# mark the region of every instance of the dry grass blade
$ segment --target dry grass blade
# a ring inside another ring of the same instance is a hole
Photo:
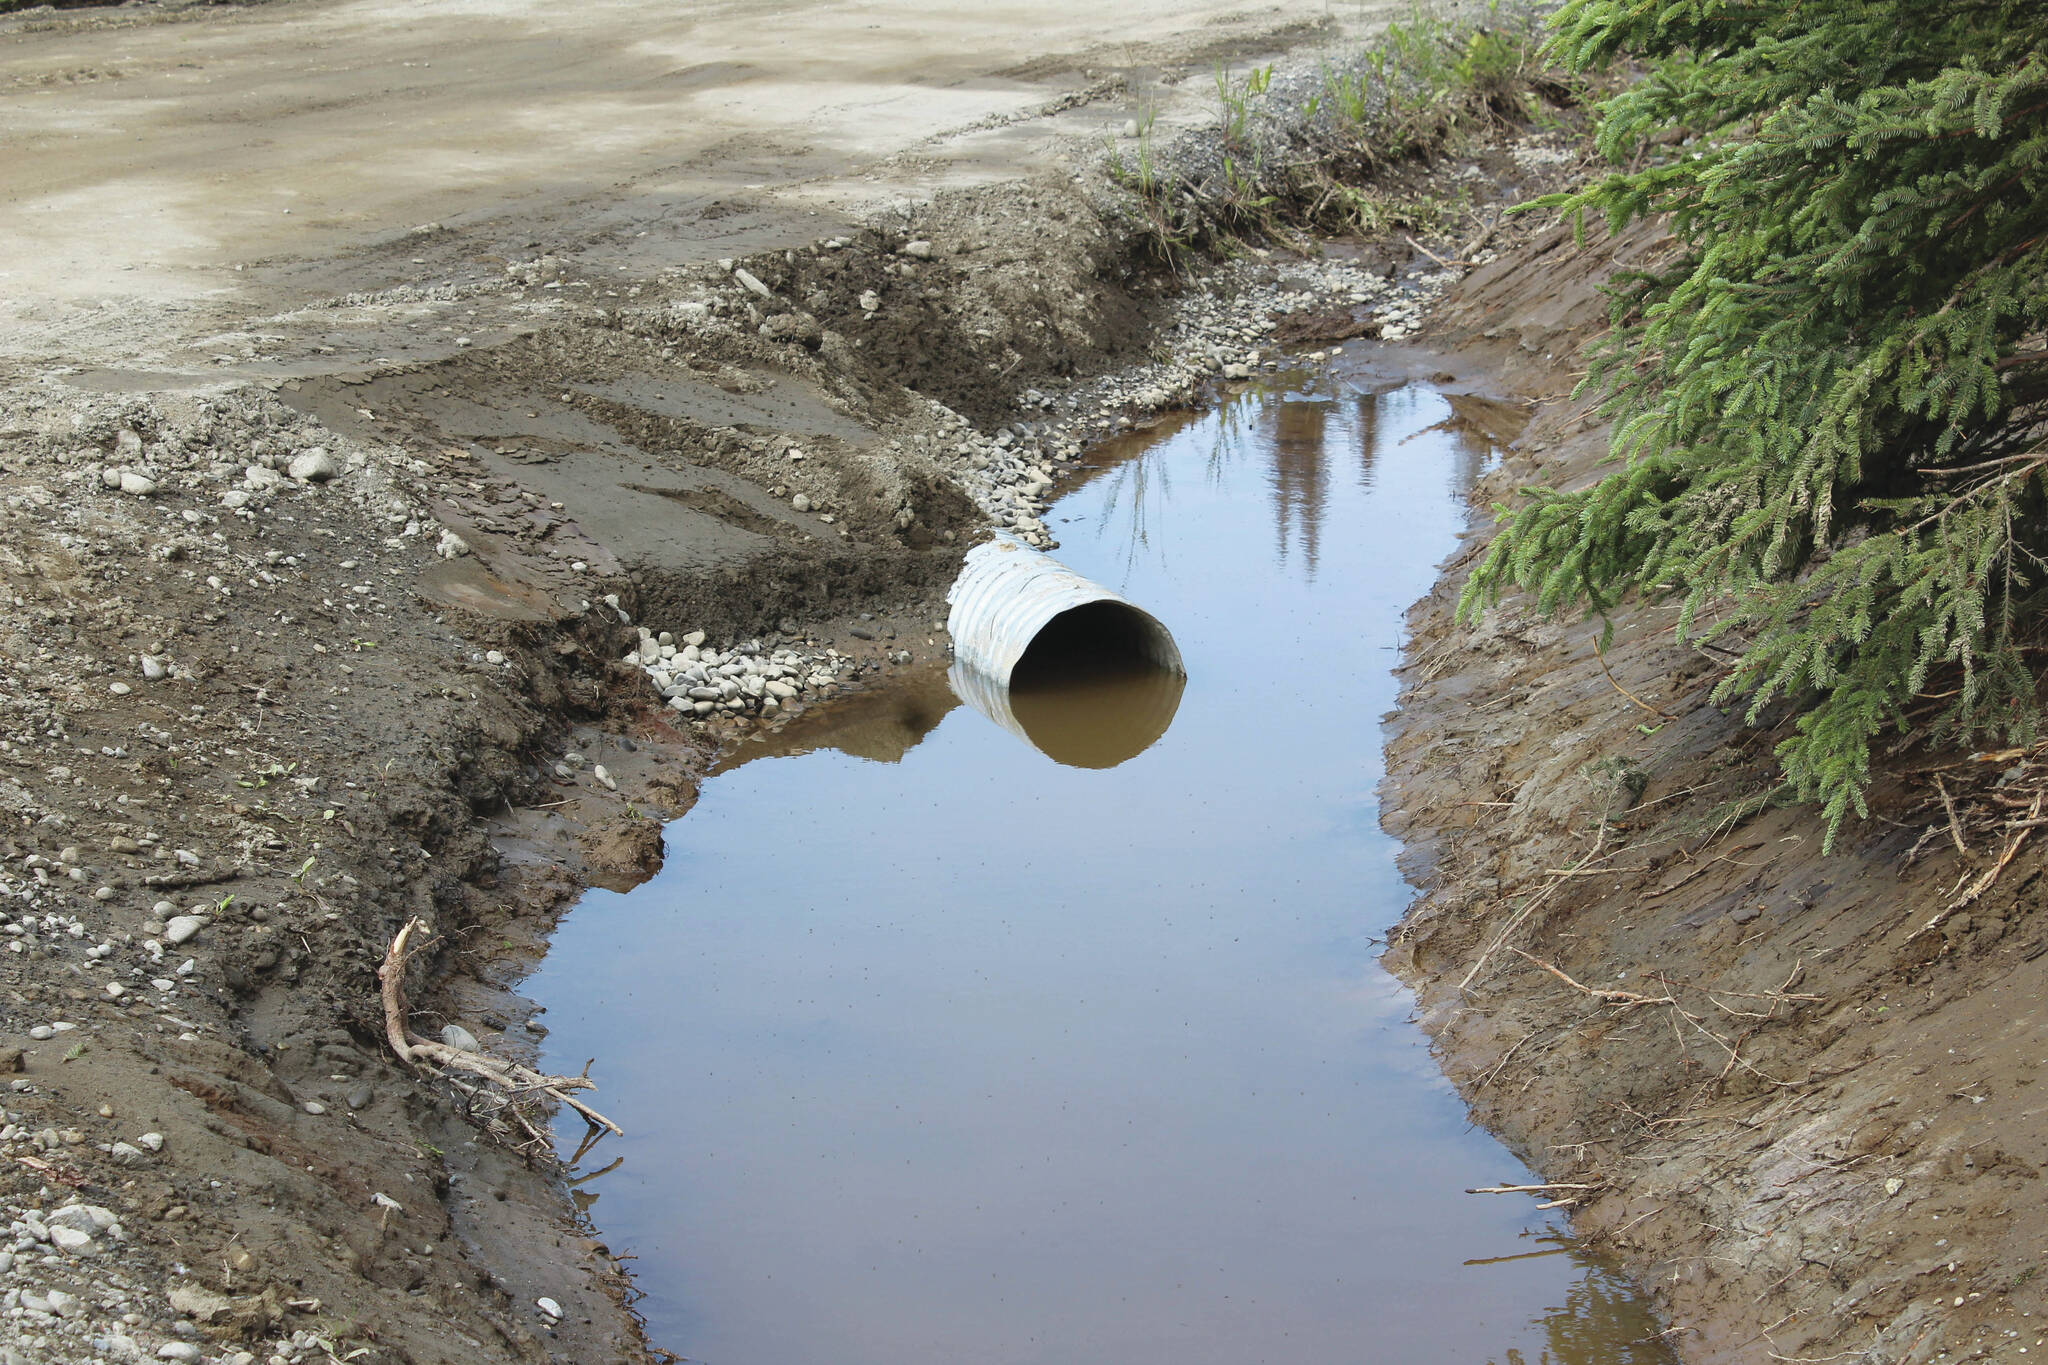
[[[1948,916],[1972,904],[1993,886],[2027,840],[2040,818],[2043,796],[2038,793],[2033,800],[2028,820],[2016,822],[1997,860],[1944,908],[1907,937],[1908,942],[1936,929]]]
[[[1557,888],[1569,878],[1590,866],[1599,855],[1607,836],[1607,824],[1602,820],[1592,849],[1572,867],[1552,876],[1544,888],[1534,893],[1514,915],[1492,942],[1487,946],[1459,984],[1459,992],[1466,991],[1479,976],[1492,956]]]

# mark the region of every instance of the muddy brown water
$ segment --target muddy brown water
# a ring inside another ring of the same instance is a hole
[[[595,1056],[607,1110],[628,1131],[584,1158],[578,1190],[602,1236],[633,1263],[654,1341],[710,1365],[1377,1363],[1636,1365],[1670,1361],[1634,1288],[1573,1245],[1559,1220],[1522,1196],[1467,1196],[1465,1188],[1529,1180],[1525,1167],[1470,1122],[1409,1018],[1408,994],[1377,965],[1378,942],[1409,900],[1374,800],[1406,606],[1426,591],[1463,522],[1465,492],[1492,452],[1434,389],[1319,371],[1113,453],[1049,514],[1063,561],[1151,610],[1172,628],[1189,668],[1184,689],[1139,674],[1040,679],[992,720],[930,670],[810,715],[734,756],[669,832],[664,872],[631,894],[593,891],[564,923],[530,991],[548,1008],[550,1062],[573,1071]]]

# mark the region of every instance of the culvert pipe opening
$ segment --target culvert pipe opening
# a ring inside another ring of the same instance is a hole
[[[948,680],[967,703],[1062,764],[1098,768],[1114,766],[1150,747],[1171,724],[1185,686],[1185,664],[1168,628],[1149,613],[1020,542],[1001,537],[970,552],[948,600],[956,661]]]
[[[1104,599],[1062,611],[1039,629],[1014,667],[1010,684],[1013,691],[1055,684],[1067,678],[1134,672],[1181,672],[1180,654],[1164,626],[1149,614],[1121,600]]]

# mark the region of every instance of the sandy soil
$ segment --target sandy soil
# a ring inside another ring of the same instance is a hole
[[[1392,719],[1384,807],[1423,894],[1386,957],[1418,993],[1422,1020],[1475,1114],[1553,1182],[1582,1232],[1612,1247],[1652,1293],[1683,1359],[1694,1361],[2020,1359],[2041,1349],[2044,1132],[2032,1087],[2048,1054],[2048,935],[2039,919],[2041,848],[2011,823],[2040,809],[2044,752],[1967,755],[1910,747],[1880,763],[1873,820],[1850,826],[1829,856],[1811,811],[1781,809],[1730,821],[1724,806],[1765,786],[1779,725],[1752,730],[1706,700],[1725,667],[1722,655],[1672,643],[1673,610],[1631,604],[1617,613],[1602,667],[1595,623],[1536,620],[1512,599],[1470,631],[1450,623],[1457,590],[1487,536],[1482,524],[1431,597],[1416,607],[1402,708]],[[1576,350],[1605,320],[1597,285],[1615,269],[1655,259],[1655,229],[1580,250],[1555,231],[1467,278],[1437,314],[1432,340],[1467,364],[1481,360],[1537,407],[1534,420],[1477,498],[1483,506],[1536,479],[1568,486],[1598,477],[1608,429],[1568,395]]]

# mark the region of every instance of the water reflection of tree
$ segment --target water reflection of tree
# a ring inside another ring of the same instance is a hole
[[[1451,430],[1449,436],[1455,455],[1453,471],[1453,492],[1461,497],[1470,493],[1486,470],[1494,454],[1495,448],[1491,440],[1469,425],[1459,421]]]
[[[1291,541],[1298,541],[1307,577],[1314,578],[1328,498],[1326,428],[1331,406],[1322,401],[1281,401],[1272,415],[1273,490],[1277,557],[1283,562],[1289,558]]]
[[[1572,1248],[1565,1251],[1582,1272],[1569,1284],[1563,1304],[1545,1312],[1535,1323],[1543,1330],[1544,1345],[1533,1357],[1521,1348],[1510,1348],[1491,1365],[1675,1365],[1675,1359],[1638,1291],[1601,1263]]]
[[[1359,421],[1367,429],[1363,449],[1364,479],[1369,485],[1381,427],[1408,432],[1402,442],[1440,435],[1452,455],[1451,480],[1453,494],[1462,497],[1468,494],[1485,472],[1495,453],[1495,444],[1484,428],[1461,411],[1461,406],[1483,402],[1412,385],[1360,398]],[[1425,423],[1423,406],[1447,407],[1445,416]]]
[[[1284,562],[1298,549],[1308,576],[1315,574],[1331,498],[1331,443],[1356,442],[1359,486],[1369,492],[1378,477],[1377,465],[1393,433],[1407,432],[1403,440],[1439,435],[1450,447],[1452,489],[1459,496],[1469,492],[1493,458],[1495,446],[1480,426],[1460,416],[1456,397],[1445,414],[1446,396],[1425,385],[1405,384],[1375,391],[1353,391],[1342,381],[1326,375],[1306,377],[1295,390],[1251,390],[1228,400],[1191,426],[1207,426],[1206,479],[1211,488],[1224,488],[1233,469],[1248,458],[1270,460],[1277,557]],[[1153,540],[1153,532],[1173,491],[1174,461],[1156,458],[1159,448],[1190,428],[1172,434],[1119,438],[1131,452],[1091,481],[1105,487],[1094,528],[1104,546],[1118,547],[1125,581]]]
[[[1122,586],[1126,584],[1143,550],[1150,544],[1154,497],[1163,502],[1171,495],[1170,473],[1162,462],[1153,460],[1148,449],[1112,469],[1102,480],[1105,490],[1096,523],[1097,537],[1104,546],[1121,544]],[[1112,531],[1112,525],[1120,516],[1128,522],[1120,535]]]
[[[1105,489],[1095,528],[1102,544],[1120,546],[1119,558],[1126,583],[1141,553],[1151,544],[1151,533],[1156,517],[1172,496],[1171,461],[1155,458],[1161,446],[1174,437],[1150,441],[1099,479]],[[1256,391],[1228,401],[1202,420],[1213,430],[1206,457],[1206,478],[1212,487],[1222,487],[1230,468],[1252,444],[1273,396]],[[1120,517],[1126,523],[1119,533],[1111,528]]]
[[[1383,410],[1387,394],[1383,391],[1359,393],[1355,399],[1354,421],[1356,425],[1360,466],[1359,483],[1361,490],[1371,492],[1375,482],[1375,466],[1380,452]]]

